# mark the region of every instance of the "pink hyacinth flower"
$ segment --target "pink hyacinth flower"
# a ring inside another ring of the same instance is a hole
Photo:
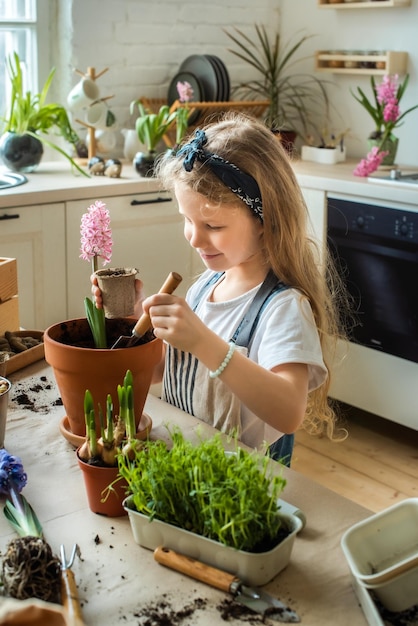
[[[397,93],[399,81],[399,76],[397,75],[392,76],[385,75],[380,85],[377,85],[376,88],[377,99],[380,104],[384,104],[389,102],[393,102],[397,103]]]
[[[389,153],[386,151],[380,151],[378,146],[374,146],[364,159],[360,161],[352,173],[356,176],[366,177],[370,174],[377,170],[380,165],[385,157]]]
[[[185,82],[178,81],[176,86],[179,97],[180,102],[188,102],[193,99],[194,91],[191,85],[188,81],[183,81]]]
[[[88,212],[82,215],[80,232],[81,234],[81,251],[80,258],[89,261],[95,257],[99,257],[103,259],[103,265],[110,262],[112,253],[112,233],[110,227],[110,216],[105,204],[101,201],[97,201],[88,208]]]

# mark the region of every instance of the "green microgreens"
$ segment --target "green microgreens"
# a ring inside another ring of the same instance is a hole
[[[152,519],[158,519],[241,550],[254,551],[266,542],[273,541],[277,535],[281,522],[278,513],[277,501],[286,481],[281,475],[271,475],[269,458],[254,452],[248,452],[240,448],[235,439],[235,454],[226,454],[220,432],[210,439],[201,441],[197,446],[186,440],[178,429],[171,433],[172,441],[171,450],[160,440],[147,442],[145,449],[137,451],[133,462],[123,455],[118,456],[119,474],[126,479],[134,508]]]

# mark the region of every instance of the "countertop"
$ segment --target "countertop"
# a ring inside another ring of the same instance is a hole
[[[154,178],[143,178],[138,174],[130,163],[123,163],[121,178],[113,178],[102,175],[87,177],[80,174],[67,163],[57,162],[42,162],[34,172],[26,174],[27,182],[18,186],[0,190],[0,209],[47,203],[63,202],[72,200],[87,199],[99,199],[106,196],[117,196],[127,194],[135,194],[153,192],[159,189],[158,181]],[[0,167],[0,172],[5,169]]]
[[[95,199],[108,196],[154,192],[160,189],[156,178],[141,178],[129,162],[123,162],[122,174],[120,178],[110,178],[103,176],[84,177],[71,169],[67,162],[42,162],[36,171],[27,175],[28,182],[17,187],[0,190],[0,209],[43,203],[49,203],[91,198]],[[367,178],[354,176],[353,171],[357,161],[351,160],[333,165],[327,165],[294,159],[292,164],[300,185],[305,188],[316,189],[339,194],[357,195],[365,200],[411,204],[410,210],[418,210],[418,185],[399,183],[390,184],[379,182],[369,182]],[[403,172],[415,170],[407,166],[399,166]],[[389,172],[383,170],[375,175],[384,177]]]
[[[128,518],[107,518],[94,514],[88,509],[82,476],[76,462],[74,449],[59,433],[59,423],[65,411],[56,401],[59,397],[52,371],[43,360],[9,376],[13,385],[4,445],[9,452],[21,457],[29,479],[23,493],[35,509],[42,524],[45,536],[55,552],[59,553],[60,544],[64,544],[68,555],[76,541],[80,546],[82,558],[76,560],[72,569],[77,583],[86,626],[113,625],[139,626],[143,624],[161,623],[148,621],[153,610],[174,614],[172,621],[163,622],[184,626],[217,626],[225,623],[220,614],[219,606],[228,596],[224,593],[165,568],[154,561],[152,552],[139,546],[134,542]],[[321,486],[290,469],[284,468],[287,484],[281,498],[302,510],[307,518],[307,525],[297,536],[289,565],[274,579],[264,589],[287,603],[300,615],[302,626],[365,626],[367,622],[352,590],[348,567],[340,547],[341,536],[348,527],[369,515],[369,511]],[[153,419],[152,437],[167,437],[165,424],[179,424],[187,438],[194,439],[201,422],[149,394],[144,411]],[[2,514],[0,520],[0,547],[2,554],[7,543],[16,536]],[[179,622],[177,611],[192,606],[190,617]],[[243,622],[232,619],[227,623],[238,624]],[[211,435],[212,429],[205,425],[206,432]],[[278,624],[267,619],[265,624]]]

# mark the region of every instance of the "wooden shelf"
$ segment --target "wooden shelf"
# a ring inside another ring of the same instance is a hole
[[[406,74],[407,70],[408,52],[388,51],[385,53],[374,55],[366,52],[361,54],[353,54],[341,52],[335,53],[332,51],[317,51],[315,63],[317,71],[345,74],[372,75],[397,74],[402,76]]]
[[[194,121],[188,127],[188,135],[196,128],[210,121],[216,121],[223,113],[231,110],[248,114],[257,118],[261,116],[271,103],[266,99],[265,101],[242,101],[210,102],[194,102],[188,103],[189,111],[189,118],[194,117]],[[140,100],[145,107],[153,112],[157,112],[162,105],[167,104],[166,99],[149,99],[141,96]],[[164,141],[168,147],[173,147],[175,140],[175,122],[169,132],[163,137]],[[176,100],[169,109],[173,111],[185,105]],[[198,116],[194,115],[198,111]]]
[[[382,8],[396,8],[407,7],[411,5],[411,0],[377,0],[373,1],[367,0],[361,0],[350,2],[329,2],[329,0],[318,0],[318,6],[322,9],[366,9],[371,8],[375,9]]]

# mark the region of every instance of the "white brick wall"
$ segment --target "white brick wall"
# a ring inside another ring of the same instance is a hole
[[[89,65],[100,71],[106,66],[110,69],[100,80],[101,94],[116,94],[109,102],[116,115],[120,127],[133,127],[134,119],[129,113],[129,103],[138,96],[165,97],[169,83],[182,61],[191,54],[216,54],[226,63],[232,82],[238,82],[249,73],[249,68],[227,52],[230,42],[222,28],[236,26],[253,34],[255,23],[269,25],[272,33],[280,30],[283,43],[303,33],[313,35],[299,55],[308,59],[294,71],[313,71],[315,49],[350,49],[403,50],[408,51],[410,82],[402,103],[402,111],[417,103],[418,63],[418,48],[416,44],[416,25],[418,18],[418,0],[412,1],[410,7],[342,11],[319,9],[317,0],[45,0],[56,6],[57,14],[51,21],[51,31],[56,38],[54,54],[50,64],[58,66],[55,90],[59,90],[58,96],[62,102],[78,78],[73,72],[74,66],[84,72]],[[341,130],[350,128],[347,144],[349,156],[364,156],[367,151],[367,137],[372,129],[371,119],[350,94],[359,86],[369,94],[369,76],[326,75],[335,85],[329,89],[334,107],[331,114],[333,128]],[[418,165],[418,110],[405,117],[405,123],[395,132],[400,139],[398,154],[400,163]]]
[[[90,65],[99,72],[106,67],[110,69],[98,80],[102,96],[114,94],[109,104],[116,116],[120,128],[133,127],[135,116],[130,116],[129,107],[131,101],[141,96],[165,98],[169,84],[184,59],[192,54],[214,54],[220,57],[227,65],[232,81],[238,81],[249,69],[226,50],[231,43],[222,29],[231,25],[253,32],[255,22],[271,25],[273,32],[279,27],[279,0],[187,0],[72,0],[71,18],[73,23],[58,43],[59,56],[65,55],[68,76],[62,77],[59,96],[64,100],[69,90],[80,78],[71,68],[85,71]]]

